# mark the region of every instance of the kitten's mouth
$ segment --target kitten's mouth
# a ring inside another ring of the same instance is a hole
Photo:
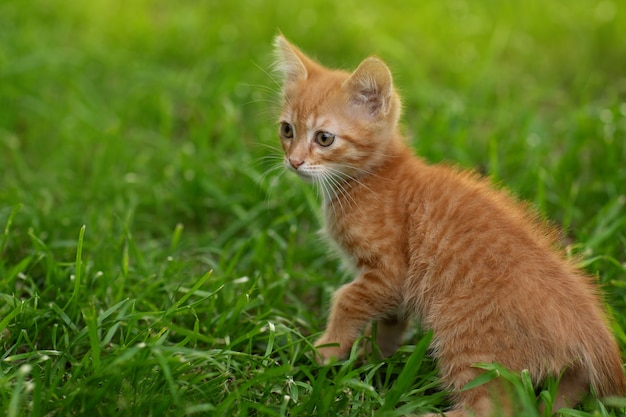
[[[295,173],[300,179],[306,182],[314,182],[314,174],[308,172],[300,167],[296,168],[287,162],[285,165],[287,169],[291,172]]]

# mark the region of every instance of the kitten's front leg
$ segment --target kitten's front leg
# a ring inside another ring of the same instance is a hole
[[[360,332],[371,320],[377,319],[396,309],[399,304],[398,295],[393,292],[381,276],[372,272],[368,272],[363,274],[356,280],[340,288],[334,295],[327,327],[325,332],[315,344],[318,350],[318,362],[326,363],[332,358],[340,359],[346,357]],[[334,346],[323,346],[333,344]]]

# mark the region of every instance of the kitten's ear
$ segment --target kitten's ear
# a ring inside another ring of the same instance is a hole
[[[344,83],[344,87],[348,91],[350,99],[352,103],[365,108],[371,116],[386,115],[390,112],[394,94],[393,90],[392,75],[386,64],[381,60],[375,57],[370,57],[365,59]]]
[[[283,75],[285,85],[300,80],[305,80],[308,76],[307,66],[310,61],[300,50],[287,41],[285,37],[281,34],[275,37],[274,42],[274,49],[276,60],[274,65],[276,70]]]

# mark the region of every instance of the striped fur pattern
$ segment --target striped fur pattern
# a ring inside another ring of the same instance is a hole
[[[510,415],[513,411],[497,381],[464,391],[460,389],[482,371],[472,365],[479,362],[498,363],[514,370],[528,369],[537,384],[549,375],[562,376],[554,409],[578,403],[591,389],[599,396],[624,395],[624,375],[618,346],[608,327],[600,296],[591,278],[572,265],[556,247],[555,233],[538,219],[528,208],[475,174],[440,165],[430,165],[413,155],[398,129],[401,104],[386,63],[375,57],[366,58],[353,73],[327,69],[306,56],[280,34],[275,40],[276,68],[283,77],[283,106],[279,130],[286,168],[320,188],[325,214],[325,233],[339,246],[358,272],[354,280],[335,292],[326,330],[317,342],[319,362],[345,357],[362,331],[373,321],[377,322],[377,344],[384,355],[391,355],[399,346],[408,320],[416,316],[425,329],[433,330],[432,352],[438,360],[442,383],[452,392],[454,406],[446,416],[495,415]]]

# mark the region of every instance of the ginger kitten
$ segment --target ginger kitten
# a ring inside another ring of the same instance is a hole
[[[346,357],[360,332],[372,321],[377,321],[377,343],[384,355],[391,355],[398,347],[409,319],[416,316],[424,328],[433,331],[432,352],[438,361],[441,380],[452,393],[454,406],[447,416],[491,416],[496,412],[507,415],[513,413],[498,380],[462,392],[462,387],[482,373],[473,363],[499,363],[513,370],[527,369],[537,385],[549,375],[561,376],[554,410],[579,402],[591,389],[598,396],[624,396],[625,382],[618,345],[608,329],[603,305],[591,278],[567,261],[557,250],[552,232],[515,200],[476,175],[444,166],[430,165],[414,156],[397,129],[401,105],[386,64],[376,57],[366,58],[353,73],[327,69],[309,58],[280,35],[275,38],[276,67],[283,76],[283,105],[279,130],[287,169],[320,187],[324,199],[325,231],[351,260],[358,273],[355,279],[335,292],[326,331],[316,343],[320,361]]]

